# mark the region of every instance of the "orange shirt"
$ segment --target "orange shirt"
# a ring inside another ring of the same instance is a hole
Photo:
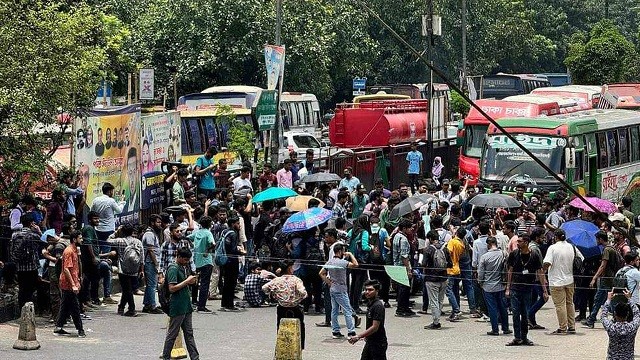
[[[457,236],[449,240],[447,244],[447,248],[450,254],[453,263],[453,267],[447,269],[447,275],[458,275],[461,273],[460,266],[460,258],[463,254],[465,250],[465,246],[461,240]]]
[[[80,289],[79,272],[78,254],[78,250],[76,246],[72,244],[66,247],[64,251],[61,259],[62,263],[62,272],[60,275],[59,284],[60,290],[67,290],[72,291],[74,286],[78,289]],[[64,273],[64,269],[68,269],[71,274],[71,276],[73,283],[70,283]]]

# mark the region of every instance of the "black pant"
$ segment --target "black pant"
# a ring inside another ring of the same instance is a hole
[[[362,293],[364,284],[367,278],[367,273],[366,269],[355,269],[351,271],[351,284],[349,291],[349,295],[350,303],[354,311],[360,310],[360,301],[362,297]]]
[[[312,266],[308,266],[306,270],[306,275],[302,278],[305,288],[308,292],[308,297],[303,301],[305,311],[308,311],[313,302],[316,311],[320,310],[323,306],[322,297],[322,286],[323,282],[319,275],[320,267]]]
[[[213,269],[213,265],[205,265],[197,269],[199,273],[199,287],[198,304],[198,308],[204,308],[208,299],[210,280],[211,282],[211,276]]]
[[[239,264],[237,260],[233,259],[229,259],[226,265],[223,266],[224,270],[224,276],[223,274],[224,282],[223,286],[222,295],[221,306],[224,308],[234,308],[234,294],[239,272]]]
[[[123,311],[128,304],[128,311],[135,311],[135,305],[133,291],[134,293],[134,287],[133,289],[134,281],[137,277],[136,276],[121,274],[118,275],[122,291],[120,303],[118,306],[118,310]]]
[[[301,336],[301,348],[304,349],[305,345],[305,335],[304,312],[300,306],[292,307],[285,307],[278,305],[277,308],[277,329],[279,329],[280,323],[281,318],[296,318],[300,320]]]
[[[366,341],[361,356],[361,360],[387,360],[386,353],[388,345],[387,343],[381,343],[370,341]]]
[[[409,305],[410,307],[410,287],[403,285],[399,283],[396,283],[397,295],[397,312],[408,311],[410,310]]]
[[[379,293],[379,297],[386,303],[390,302],[389,301],[389,296],[391,280],[381,264],[371,271],[370,270],[370,275],[371,279],[377,279],[381,284],[381,289]]]
[[[61,300],[60,311],[57,318],[56,323],[56,327],[61,328],[65,323],[67,318],[71,316],[75,326],[78,331],[83,331],[83,326],[82,321],[80,317],[80,306],[79,302],[78,297],[73,291],[69,290],[61,290]]]
[[[36,269],[32,271],[17,271],[18,285],[19,286],[18,293],[18,297],[20,309],[25,303],[33,300],[33,295],[38,285],[38,273]]]
[[[98,290],[99,286],[100,278],[97,266],[92,264],[83,264],[83,279],[82,288],[79,297],[81,302],[92,301],[99,301],[99,294]]]
[[[418,186],[418,174],[409,174],[410,184],[412,194],[415,194]]]

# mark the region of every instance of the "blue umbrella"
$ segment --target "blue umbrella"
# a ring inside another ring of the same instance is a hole
[[[292,215],[287,219],[282,228],[282,233],[288,233],[307,230],[315,227],[326,222],[331,219],[333,214],[332,211],[322,208],[314,207]]]
[[[288,188],[271,187],[257,194],[253,198],[253,202],[258,203],[266,201],[286,198],[299,195],[296,192]]]
[[[567,240],[578,248],[585,258],[601,255],[601,250],[597,243],[595,235],[599,230],[597,226],[590,222],[582,220],[574,220],[563,223],[561,227],[566,233]]]

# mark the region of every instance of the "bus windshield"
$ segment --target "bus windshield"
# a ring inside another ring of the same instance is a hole
[[[482,168],[484,179],[502,181],[508,179],[513,176],[522,176],[531,178],[537,181],[549,181],[553,179],[548,173],[504,135],[501,134],[488,137],[485,153],[484,164]],[[564,149],[566,145],[566,139],[558,137],[519,134],[514,136],[520,142],[536,156],[552,169],[555,173],[562,174],[563,170]]]
[[[463,146],[463,154],[470,157],[480,158],[482,150],[482,146],[485,134],[487,133],[488,125],[467,125],[465,133],[465,140]]]

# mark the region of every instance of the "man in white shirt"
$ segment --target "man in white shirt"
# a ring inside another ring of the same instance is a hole
[[[106,241],[109,235],[111,235],[115,230],[115,215],[119,214],[123,211],[125,203],[124,198],[117,202],[113,197],[115,189],[113,185],[107,182],[102,187],[103,195],[99,196],[94,199],[90,210],[99,213],[99,223],[95,227],[98,238],[101,241]]]
[[[250,179],[250,174],[251,170],[247,167],[242,167],[240,177],[236,177],[233,181],[233,185],[235,190],[233,195],[245,195],[248,188],[249,192],[254,192]]]
[[[543,261],[543,267],[544,271],[548,271],[548,279],[550,287],[551,296],[556,309],[556,313],[558,320],[559,328],[550,334],[559,335],[570,333],[575,333],[575,311],[573,299],[574,293],[573,263],[576,256],[583,259],[582,254],[571,244],[566,241],[566,234],[564,230],[560,229],[554,231],[556,243],[550,246]]]

